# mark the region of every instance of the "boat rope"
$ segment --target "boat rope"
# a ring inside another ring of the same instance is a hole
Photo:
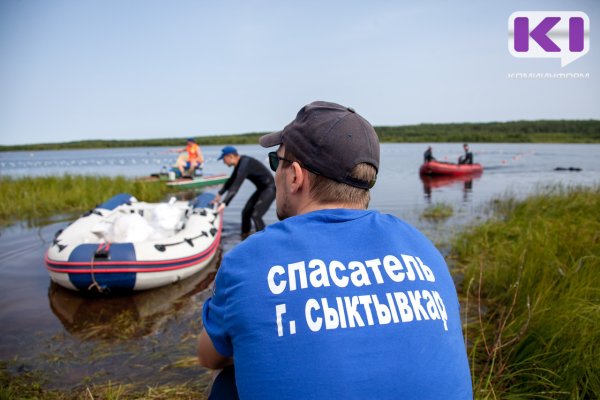
[[[192,247],[194,247],[193,241],[199,238],[204,237],[213,237],[217,234],[218,230],[215,226],[215,222],[217,218],[217,214],[215,214],[213,219],[209,223],[213,226],[207,231],[201,231],[200,234],[194,237],[186,238],[178,242],[165,244],[155,244],[154,247],[157,251],[164,252],[168,247],[175,246],[186,243]],[[194,210],[192,214],[199,214],[203,216],[208,215],[204,209],[199,211]]]
[[[90,270],[92,282],[88,287],[88,291],[94,288],[100,293],[104,292],[104,288],[97,282],[94,271],[94,263],[95,259],[98,254],[108,254],[110,247],[110,243],[99,243],[98,247],[94,253],[93,252],[90,264]]]
[[[209,232],[214,236],[213,230],[217,231],[213,227],[210,232],[202,231],[199,235],[189,238],[185,238],[181,241],[173,243],[165,244],[156,244],[154,245],[155,249],[161,252],[165,251],[167,247],[176,246],[181,244],[186,243],[192,247],[194,247],[193,240],[203,237],[209,237]]]

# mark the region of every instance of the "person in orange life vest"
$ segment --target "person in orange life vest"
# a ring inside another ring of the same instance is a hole
[[[178,158],[177,166],[182,176],[184,176],[185,170],[187,169],[190,176],[194,176],[195,169],[199,168],[201,169],[204,161],[202,152],[199,146],[193,138],[187,138],[187,147],[175,150],[176,152],[180,153],[187,152],[187,160],[183,157]]]

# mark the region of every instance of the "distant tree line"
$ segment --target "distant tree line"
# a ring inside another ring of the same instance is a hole
[[[511,143],[515,142],[542,143],[600,143],[600,120],[539,120],[537,121],[522,121],[478,123],[434,124],[424,124],[408,126],[384,127],[375,127],[381,142],[496,142]]]
[[[375,129],[381,142],[490,142],[515,143],[600,143],[600,120],[539,120],[535,121],[525,121],[474,123],[428,124],[400,126],[376,126]],[[87,140],[57,143],[46,143],[23,145],[0,146],[0,151],[33,150],[50,150],[73,149],[130,147],[180,147],[184,145],[186,138],[171,138],[131,140]],[[251,133],[232,135],[207,136],[197,137],[198,143],[202,145],[257,144],[258,138],[266,132]]]

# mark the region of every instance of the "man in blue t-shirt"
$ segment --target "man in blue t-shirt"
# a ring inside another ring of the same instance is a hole
[[[230,371],[235,359],[235,382],[241,399],[467,399],[473,396],[455,288],[443,257],[427,238],[414,228],[395,217],[367,209],[379,165],[379,142],[373,127],[352,109],[328,102],[314,102],[302,108],[295,119],[281,131],[262,136],[259,143],[264,147],[279,146],[276,152],[269,153],[270,166],[275,172],[277,215],[281,221],[250,237],[226,255],[217,274],[213,296],[205,302],[203,310],[204,329],[199,342],[200,363],[205,367]]]

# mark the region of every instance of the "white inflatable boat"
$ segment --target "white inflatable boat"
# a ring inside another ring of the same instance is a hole
[[[217,213],[209,204],[214,195],[205,193],[188,202],[172,200],[168,203],[150,203],[140,202],[128,194],[117,195],[82,216],[64,229],[57,232],[45,259],[51,279],[65,288],[82,291],[136,291],[160,287],[186,278],[198,272],[208,265],[215,256],[220,243],[222,227],[222,215]]]

